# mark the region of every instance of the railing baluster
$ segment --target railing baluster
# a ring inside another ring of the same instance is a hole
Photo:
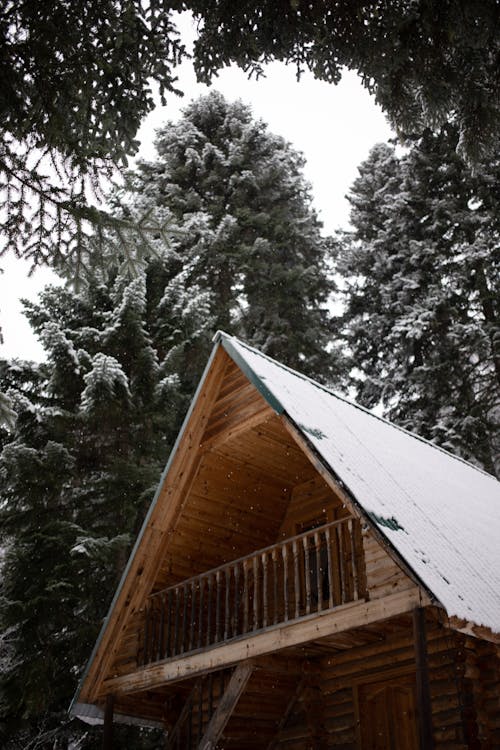
[[[284,611],[284,622],[288,621],[289,617],[288,606],[288,547],[285,541],[282,548],[283,568],[283,589]]]
[[[233,637],[238,636],[239,618],[239,578],[240,572],[238,563],[236,563],[234,567],[234,602],[233,625]]]
[[[278,575],[277,556],[277,552],[276,547],[272,549],[271,558],[272,556],[274,585],[273,589],[274,603],[274,613],[273,624],[277,624],[278,620]]]
[[[323,589],[323,579],[321,563],[321,542],[320,535],[317,530],[314,534],[314,540],[316,560],[316,577],[317,599],[317,611],[322,611]]]
[[[326,527],[325,532],[325,539],[327,550],[328,577],[329,604],[329,608],[332,609],[334,605],[333,595],[334,589],[333,567],[332,562],[331,546],[330,529]]]
[[[263,580],[262,590],[263,610],[263,621],[262,626],[263,628],[267,627],[268,621],[268,582],[267,559],[267,553],[263,553],[261,558],[262,562]]]
[[[359,598],[359,581],[358,577],[357,560],[355,545],[354,532],[353,527],[353,523],[352,519],[349,519],[347,524],[351,545],[351,552],[352,558],[351,562],[353,583],[353,599],[356,600]]]
[[[230,578],[231,570],[228,565],[225,570],[225,607],[224,630],[224,641],[227,641],[229,637],[230,607]]]
[[[212,612],[212,599],[213,579],[213,575],[209,573],[208,578],[208,591],[207,614],[207,624],[206,645],[208,646],[210,643],[211,626]]]
[[[176,587],[174,591],[175,601],[175,618],[174,633],[172,653],[173,656],[177,655],[179,631],[180,604],[180,587]]]
[[[148,664],[149,639],[150,612],[151,604],[148,603],[145,608],[145,613],[144,636],[144,641],[143,660],[144,664]]]
[[[216,576],[216,617],[215,638],[215,642],[220,642],[220,619],[221,611],[220,613],[221,605],[220,601],[221,595],[221,571],[217,569]]]
[[[258,598],[259,594],[258,581],[258,556],[254,556],[253,561],[253,570],[254,586],[253,597],[254,595],[253,604],[253,629],[254,631],[258,629]]]
[[[171,656],[171,640],[172,618],[172,596],[173,594],[172,589],[169,589],[167,596],[167,619],[166,628],[167,632],[166,634],[165,657],[167,658]]]
[[[249,617],[249,589],[248,562],[246,559],[243,564],[244,578],[244,608],[243,629],[243,633],[248,633]]]
[[[159,597],[160,603],[160,614],[159,635],[158,639],[157,660],[160,661],[163,657],[164,630],[165,601],[165,595],[163,594]]]
[[[292,544],[293,557],[294,573],[294,585],[295,607],[295,619],[299,618],[300,612],[300,589],[299,556],[299,551],[297,541],[298,540],[294,540]]]
[[[342,604],[346,603],[346,582],[344,554],[343,549],[342,528],[340,525],[335,527],[337,541],[338,555],[338,566],[340,582],[341,598],[341,602]]]
[[[190,614],[189,641],[189,645],[188,650],[191,651],[194,645],[195,612],[196,598],[196,584],[194,580],[191,584],[191,591]]]
[[[306,535],[302,540],[303,544],[304,560],[305,580],[306,602],[306,614],[310,614],[311,606],[310,574],[310,563],[309,556],[310,554],[309,539]]]
[[[200,648],[202,645],[202,638],[203,626],[204,614],[203,610],[204,602],[204,595],[205,581],[204,577],[200,577],[199,584],[199,616],[198,631],[197,648]]]
[[[183,606],[181,623],[180,632],[180,654],[184,653],[185,649],[186,621],[187,623],[187,606],[188,600],[187,593],[188,587],[186,582],[183,587]]]

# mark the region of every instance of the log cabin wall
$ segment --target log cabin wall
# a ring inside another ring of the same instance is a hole
[[[376,540],[370,531],[365,526],[362,533],[363,537],[363,545],[366,573],[366,585],[370,599],[381,598],[395,592],[405,590],[413,587],[414,583],[399,566],[380,542]]]
[[[500,646],[489,642],[483,641],[473,637],[460,636],[465,659],[463,665],[464,699],[464,714],[470,747],[479,747],[485,750],[494,750],[500,747]]]
[[[320,661],[320,676],[317,685],[321,692],[321,707],[317,706],[315,710],[322,727],[320,744],[314,745],[310,717],[311,704],[309,691],[302,691],[275,747],[281,750],[303,750],[308,747],[335,748],[343,750],[386,750],[393,745],[386,743],[379,715],[389,713],[386,702],[377,717],[368,707],[368,700],[379,688],[384,690],[384,702],[391,690],[400,692],[397,708],[400,712],[397,745],[398,750],[419,749],[416,716],[415,678],[415,657],[413,636],[409,622],[407,632],[403,634],[388,622],[386,636],[382,642],[350,649],[323,657]],[[456,632],[446,627],[433,616],[427,616],[428,660],[435,750],[469,750],[473,748],[492,750],[500,748],[500,666],[498,646]],[[402,721],[406,712],[415,730],[405,731]],[[369,729],[370,741],[363,729],[364,722]],[[395,727],[385,727],[385,731],[394,731]]]

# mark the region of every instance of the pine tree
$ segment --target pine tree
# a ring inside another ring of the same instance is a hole
[[[7,749],[65,747],[71,738],[81,748],[96,748],[98,730],[88,730],[78,721],[67,724],[67,708],[154,490],[210,351],[212,335],[222,323],[292,364],[298,363],[327,380],[332,377],[331,355],[321,349],[328,337],[326,303],[331,284],[325,276],[328,245],[322,237],[301,172],[302,159],[280,138],[270,135],[242,104],[231,105],[215,94],[190,106],[184,123],[163,129],[159,139],[164,150],[154,165],[143,165],[131,179],[134,189],[125,199],[134,211],[160,199],[159,211],[168,210],[176,217],[179,232],[174,247],[157,251],[143,273],[131,277],[121,260],[110,251],[105,275],[95,268],[94,280],[78,294],[59,289],[46,289],[38,303],[27,305],[28,319],[47,350],[47,362],[37,366],[21,363],[2,363],[0,385],[12,399],[17,415],[15,431],[1,433],[0,545],[5,547],[0,605],[0,632],[7,634],[0,646],[4,668],[0,680],[0,728]],[[132,750],[154,746],[155,738],[128,728],[117,733],[116,746]]]
[[[130,199],[140,210],[168,210],[176,222],[177,233],[171,242],[181,261],[180,271],[185,285],[194,283],[205,292],[214,327],[223,329],[257,345],[264,351],[322,380],[333,378],[333,358],[324,351],[330,338],[327,305],[332,286],[327,273],[328,241],[320,236],[321,226],[311,205],[311,191],[302,174],[305,159],[282,138],[269,133],[265,124],[253,118],[250,108],[241,102],[231,103],[215,92],[190,103],[178,124],[169,124],[158,132],[156,144],[158,157],[153,163],[141,163],[129,181]]]
[[[342,241],[337,265],[345,280],[347,302],[343,330],[357,374],[354,380],[358,398],[370,408],[381,401],[386,416],[495,473],[500,473],[500,360],[499,211],[500,163],[495,160],[472,173],[456,153],[457,135],[451,127],[436,137],[428,133],[401,156],[389,145],[376,146],[363,166],[350,194],[354,231]]]
[[[97,284],[80,297],[53,288],[44,293],[40,303],[31,305],[27,316],[45,344],[49,361],[39,366],[5,362],[1,374],[18,416],[14,435],[5,435],[0,464],[3,488],[0,512],[4,552],[0,607],[0,630],[9,635],[2,647],[7,664],[0,679],[0,726],[6,748],[64,748],[71,737],[79,736],[86,748],[96,746],[95,733],[67,720],[67,709],[79,675],[87,658],[145,512],[167,453],[169,433],[160,415],[168,412],[168,396],[162,386],[156,354],[146,329],[146,281],[144,276],[128,281],[118,278],[107,286]],[[136,746],[131,733],[123,747],[147,747],[142,741]]]

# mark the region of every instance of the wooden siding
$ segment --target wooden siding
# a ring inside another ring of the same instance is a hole
[[[367,581],[365,581],[370,599],[385,597],[395,592],[411,588],[415,584],[404,572],[378,540],[376,540],[371,532],[365,528],[363,532],[363,546]]]
[[[433,732],[436,750],[463,750],[474,748],[489,750],[500,747],[500,664],[497,647],[474,638],[468,638],[449,629],[438,621],[431,619],[428,624],[429,674],[432,704]],[[323,728],[323,747],[341,750],[363,750],[360,714],[360,694],[364,686],[385,681],[396,686],[415,680],[415,660],[413,639],[409,620],[406,633],[396,632],[392,635],[388,632],[380,642],[332,654],[321,660],[320,686],[322,703],[320,714]],[[311,730],[307,720],[308,712],[303,697],[299,696],[293,715],[282,730],[274,748],[278,750],[301,750],[311,746]]]

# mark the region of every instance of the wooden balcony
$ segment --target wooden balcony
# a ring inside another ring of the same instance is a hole
[[[150,596],[146,605],[144,630],[139,634],[137,666],[146,666],[263,632],[274,627],[312,617],[352,602],[366,599],[366,577],[360,526],[356,518],[350,517],[318,527],[186,580]]]

